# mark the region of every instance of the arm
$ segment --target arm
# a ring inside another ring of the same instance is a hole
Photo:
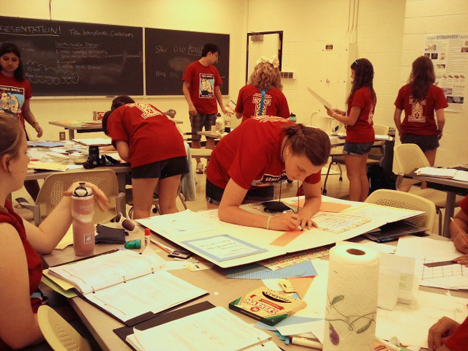
[[[121,159],[125,161],[126,162],[130,162],[130,151],[129,144],[125,141],[121,140],[117,140],[116,143],[116,148]]]
[[[466,254],[468,253],[468,236],[467,232],[468,228],[468,215],[461,209],[454,218],[453,222],[450,225],[450,230],[451,238],[457,251]]]
[[[224,114],[230,114],[228,115],[232,114],[230,113],[225,109],[222,98],[222,94],[220,89],[219,86],[215,86],[215,96],[217,101],[221,108],[221,109]]]
[[[304,181],[303,186],[305,197],[305,202],[303,208],[298,212],[300,222],[300,226],[304,229],[311,229],[314,224],[311,218],[320,208],[322,200],[321,197],[321,182],[313,184],[308,183]]]
[[[429,351],[442,351],[449,350],[447,347],[443,348],[444,339],[451,335],[460,324],[451,319],[447,317],[443,317],[429,329],[428,341]]]
[[[401,125],[401,118],[402,110],[395,108],[394,115],[394,122],[399,135],[401,140],[401,134],[402,136],[403,132]]]
[[[247,190],[241,187],[232,179],[230,179],[225,190],[219,207],[218,214],[220,220],[231,223],[246,226],[262,228],[267,228],[268,218],[269,216],[258,215],[244,210],[239,207],[242,203],[247,192]],[[290,230],[297,229],[299,225],[298,215],[287,213],[273,217],[269,220],[269,229],[276,230]]]
[[[193,116],[197,115],[197,111],[192,101],[190,94],[190,83],[189,83],[185,81],[184,80],[182,90],[189,107],[189,113],[192,117]]]
[[[349,116],[344,115],[340,113],[338,113],[334,110],[332,110],[325,106],[328,115],[338,121],[347,125],[353,126],[355,124],[359,117],[361,110],[362,109],[357,106],[355,106],[351,107],[350,114]]]
[[[243,114],[238,112],[236,112],[236,117],[237,119],[241,119],[243,116]]]
[[[441,139],[443,134],[443,130],[445,123],[445,118],[444,109],[438,109],[440,110],[436,110],[436,115],[437,123],[439,134],[439,139]]]
[[[17,349],[36,343],[42,339],[42,335],[37,322],[37,317],[33,312],[30,301],[28,269],[25,253],[21,240],[15,228],[6,222],[0,225],[0,231],[2,234],[2,245],[0,245],[0,254],[2,258],[0,262],[0,292],[0,337],[4,341],[11,347]]]
[[[76,182],[67,190],[59,203],[37,228],[27,221],[23,221],[28,240],[37,252],[43,254],[47,254],[51,252],[66,233],[72,222],[71,207],[71,198],[72,190],[79,186],[79,182]],[[109,202],[105,194],[94,184],[87,182],[85,185],[93,190],[94,198],[99,208],[103,211],[108,207]]]
[[[22,111],[24,119],[34,128],[37,133],[37,137],[41,137],[43,134],[43,130],[34,116],[30,108],[30,99],[26,99],[22,107]]]

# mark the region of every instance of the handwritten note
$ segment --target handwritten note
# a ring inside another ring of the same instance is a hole
[[[371,221],[371,219],[354,216],[347,215],[343,214],[329,213],[318,213],[312,218],[316,223],[318,225],[318,229],[329,232],[337,234],[341,233],[354,228],[358,227]]]

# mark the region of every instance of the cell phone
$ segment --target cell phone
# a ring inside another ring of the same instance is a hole
[[[173,253],[168,254],[168,257],[183,259],[187,259],[192,256],[193,256],[193,253],[188,251],[177,249],[172,252]]]
[[[290,207],[279,201],[266,201],[268,202],[264,202],[260,203],[264,206],[264,211],[270,213],[274,213],[283,212],[291,209]]]

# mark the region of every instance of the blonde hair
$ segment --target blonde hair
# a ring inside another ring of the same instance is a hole
[[[256,86],[262,90],[267,90],[273,88],[282,89],[281,79],[280,72],[277,68],[274,68],[272,64],[268,62],[261,62],[255,66],[254,71],[250,76],[248,84],[252,84]]]
[[[18,153],[21,145],[22,139],[23,128],[17,116],[9,113],[0,112],[0,156],[7,154],[14,158]]]

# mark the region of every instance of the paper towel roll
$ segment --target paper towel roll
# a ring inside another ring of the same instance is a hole
[[[379,262],[379,253],[359,244],[347,244],[334,247],[330,252],[330,257],[325,320],[324,351],[374,351],[375,330],[377,309]]]

